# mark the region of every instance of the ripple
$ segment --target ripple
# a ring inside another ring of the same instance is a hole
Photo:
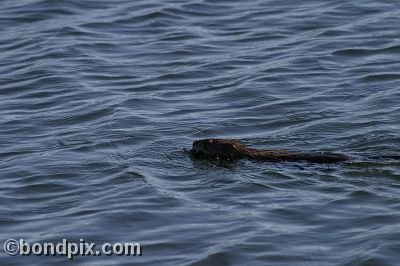
[[[382,74],[368,75],[361,78],[360,80],[366,82],[380,82],[385,81],[398,80],[400,79],[400,75],[396,74],[384,73]]]
[[[398,263],[398,235],[396,229],[400,204],[398,199],[399,165],[399,63],[396,57],[400,51],[397,2],[319,2],[310,0],[288,4],[282,1],[260,1],[243,2],[198,0],[182,1],[94,1],[4,0],[0,9],[1,32],[0,39],[0,166],[1,173],[0,210],[4,238],[22,238],[37,242],[82,239],[98,244],[134,241],[143,244],[145,256],[133,258],[140,264],[193,265],[212,264],[301,265],[390,265]],[[211,137],[238,138],[251,147],[303,151],[333,151],[350,155],[355,160],[341,165],[317,165],[298,163],[263,163],[245,160],[232,164],[192,160],[183,149],[189,149],[193,140]],[[89,264],[132,264],[132,257],[112,256],[108,258],[78,258]],[[26,263],[22,257],[4,258],[4,264]],[[50,261],[63,264],[67,261],[60,257],[49,257]],[[41,265],[42,257],[32,257],[30,263]]]

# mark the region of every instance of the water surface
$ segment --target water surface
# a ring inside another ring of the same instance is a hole
[[[266,265],[397,265],[400,252],[400,162],[393,160],[369,160],[367,154],[399,154],[400,86],[400,6],[398,1],[288,1],[152,1],[3,0],[0,4],[0,228],[2,244],[7,238],[23,238],[30,242],[58,242],[64,238],[78,242],[81,238],[99,245],[106,242],[139,242],[143,248],[143,257],[76,257],[75,262],[85,265]],[[243,161],[223,168],[204,161],[192,161],[185,152],[193,140],[210,137],[238,138],[248,145],[260,148],[282,148],[304,151],[337,151],[358,157],[355,162],[336,165],[314,165],[302,163],[263,163]],[[66,257],[11,257],[1,252],[1,261],[8,265],[70,264]]]

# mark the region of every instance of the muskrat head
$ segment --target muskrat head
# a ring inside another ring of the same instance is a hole
[[[193,145],[191,152],[192,156],[196,158],[209,159],[221,160],[232,161],[240,158],[244,156],[245,149],[243,145],[239,141],[235,140],[209,139],[205,139],[201,140],[195,141],[194,140]]]

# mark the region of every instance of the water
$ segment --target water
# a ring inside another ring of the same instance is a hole
[[[367,154],[399,154],[400,86],[400,4],[396,1],[298,1],[153,1],[3,0],[0,4],[0,220],[1,243],[10,238],[22,238],[29,242],[59,242],[64,238],[78,243],[80,238],[93,243],[139,242],[143,248],[143,256],[75,257],[74,262],[84,265],[361,265],[397,265],[400,252],[400,162],[393,160],[368,160]],[[264,163],[245,161],[223,167],[203,161],[192,161],[185,152],[194,140],[209,137],[238,138],[248,145],[260,148],[281,148],[304,151],[333,151],[357,156],[357,161],[338,165],[314,165],[302,163]],[[1,264],[66,265],[70,260],[61,256],[7,256],[1,248]]]

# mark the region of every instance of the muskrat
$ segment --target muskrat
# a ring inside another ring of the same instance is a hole
[[[313,163],[335,163],[350,160],[350,157],[341,154],[320,152],[318,153],[302,153],[283,150],[260,150],[247,147],[238,140],[230,139],[201,139],[193,142],[193,146],[190,151],[191,155],[195,158],[226,161],[234,161],[245,158],[254,160],[275,162],[284,161],[305,161]]]

